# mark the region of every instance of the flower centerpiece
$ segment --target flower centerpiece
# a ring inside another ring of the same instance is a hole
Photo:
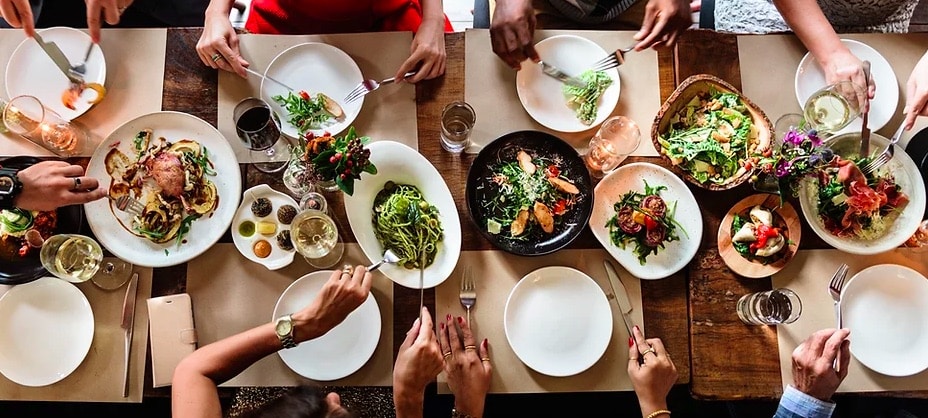
[[[826,145],[815,129],[807,129],[805,123],[801,122],[798,127],[790,126],[775,150],[768,155],[758,158],[756,162],[759,173],[750,180],[756,184],[763,182],[774,183],[782,197],[787,192],[796,197],[801,180],[807,176],[815,174],[823,167],[829,164],[835,156],[834,152]]]
[[[335,184],[338,189],[349,195],[353,195],[354,187],[354,181],[360,179],[362,173],[376,174],[377,170],[374,164],[370,162],[370,150],[363,146],[370,141],[370,137],[358,135],[352,125],[343,136],[333,136],[327,132],[320,136],[316,136],[311,132],[307,132],[296,147],[293,154],[305,168],[301,175],[296,176],[297,180],[302,183],[310,182],[315,183],[329,182]]]

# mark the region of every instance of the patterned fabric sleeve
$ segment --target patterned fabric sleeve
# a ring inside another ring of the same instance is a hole
[[[830,418],[834,412],[835,404],[830,402],[825,402],[808,395],[789,385],[786,389],[781,399],[774,418]]]

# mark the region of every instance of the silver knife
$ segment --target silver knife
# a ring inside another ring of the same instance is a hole
[[[865,60],[862,64],[865,79],[867,84],[865,87],[865,94],[868,110],[862,114],[861,142],[860,155],[861,158],[867,158],[870,154],[870,137],[871,132],[868,126],[869,100],[869,95],[868,95],[870,79],[871,76],[870,71],[871,63]]]
[[[67,58],[57,45],[53,42],[45,43],[37,31],[33,36],[36,41],[53,62],[72,83],[82,84],[84,81],[83,79],[70,73],[71,64]]]
[[[125,376],[123,390],[123,397],[129,397],[130,361],[130,353],[133,335],[137,291],[138,289],[138,273],[133,273],[128,285],[123,307],[121,326],[124,332],[125,346],[125,351],[124,366]]]
[[[542,68],[543,73],[564,83],[575,87],[582,88],[587,86],[587,83],[575,77],[570,76],[558,68],[543,61],[538,61]]]
[[[625,287],[612,264],[609,260],[604,260],[603,265],[609,279],[610,286],[613,291],[614,298],[621,312],[628,334],[633,340],[637,350],[637,343],[632,332],[633,324],[630,314],[633,309]],[[642,360],[639,356],[639,362]]]

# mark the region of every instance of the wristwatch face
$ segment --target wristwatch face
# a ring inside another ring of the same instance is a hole
[[[11,194],[13,190],[14,186],[13,180],[10,176],[2,175],[0,178],[0,194]]]
[[[289,335],[291,333],[292,325],[291,321],[287,318],[283,317],[278,319],[275,325],[276,334],[281,337]]]

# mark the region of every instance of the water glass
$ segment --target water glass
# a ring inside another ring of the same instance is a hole
[[[590,141],[587,153],[584,156],[584,160],[592,175],[599,178],[620,165],[630,154],[636,150],[640,142],[640,131],[638,125],[632,120],[623,116],[614,116],[604,121],[595,135]]]
[[[317,268],[329,268],[339,263],[344,252],[344,244],[334,220],[323,211],[312,209],[300,211],[293,220],[291,224],[291,239],[296,251],[302,255],[309,264]]]
[[[233,119],[238,137],[247,148],[251,151],[250,155],[251,163],[260,171],[267,173],[273,173],[282,170],[288,165],[291,156],[289,140],[281,141],[280,121],[277,115],[266,102],[258,98],[251,97],[244,99],[237,104],[233,111]]]
[[[811,127],[822,133],[834,133],[842,129],[852,122],[860,113],[866,99],[866,92],[862,87],[850,81],[846,80],[826,87],[812,94],[807,100],[803,108],[805,119]]]
[[[76,122],[66,120],[50,109],[46,108],[39,99],[33,96],[23,95],[12,98],[3,108],[2,117],[4,128],[21,136],[61,157],[70,157],[81,154],[85,147],[89,146],[89,132],[85,127]]]
[[[794,322],[800,317],[802,306],[799,297],[791,289],[781,288],[768,291],[751,293],[743,296],[737,303],[737,312],[739,317],[744,323],[754,325],[768,325],[789,324]]]
[[[468,103],[461,101],[457,101],[449,104],[443,109],[441,117],[441,145],[447,151],[454,153],[460,153],[466,148],[469,142],[469,137],[476,120],[476,116],[474,110]]]

